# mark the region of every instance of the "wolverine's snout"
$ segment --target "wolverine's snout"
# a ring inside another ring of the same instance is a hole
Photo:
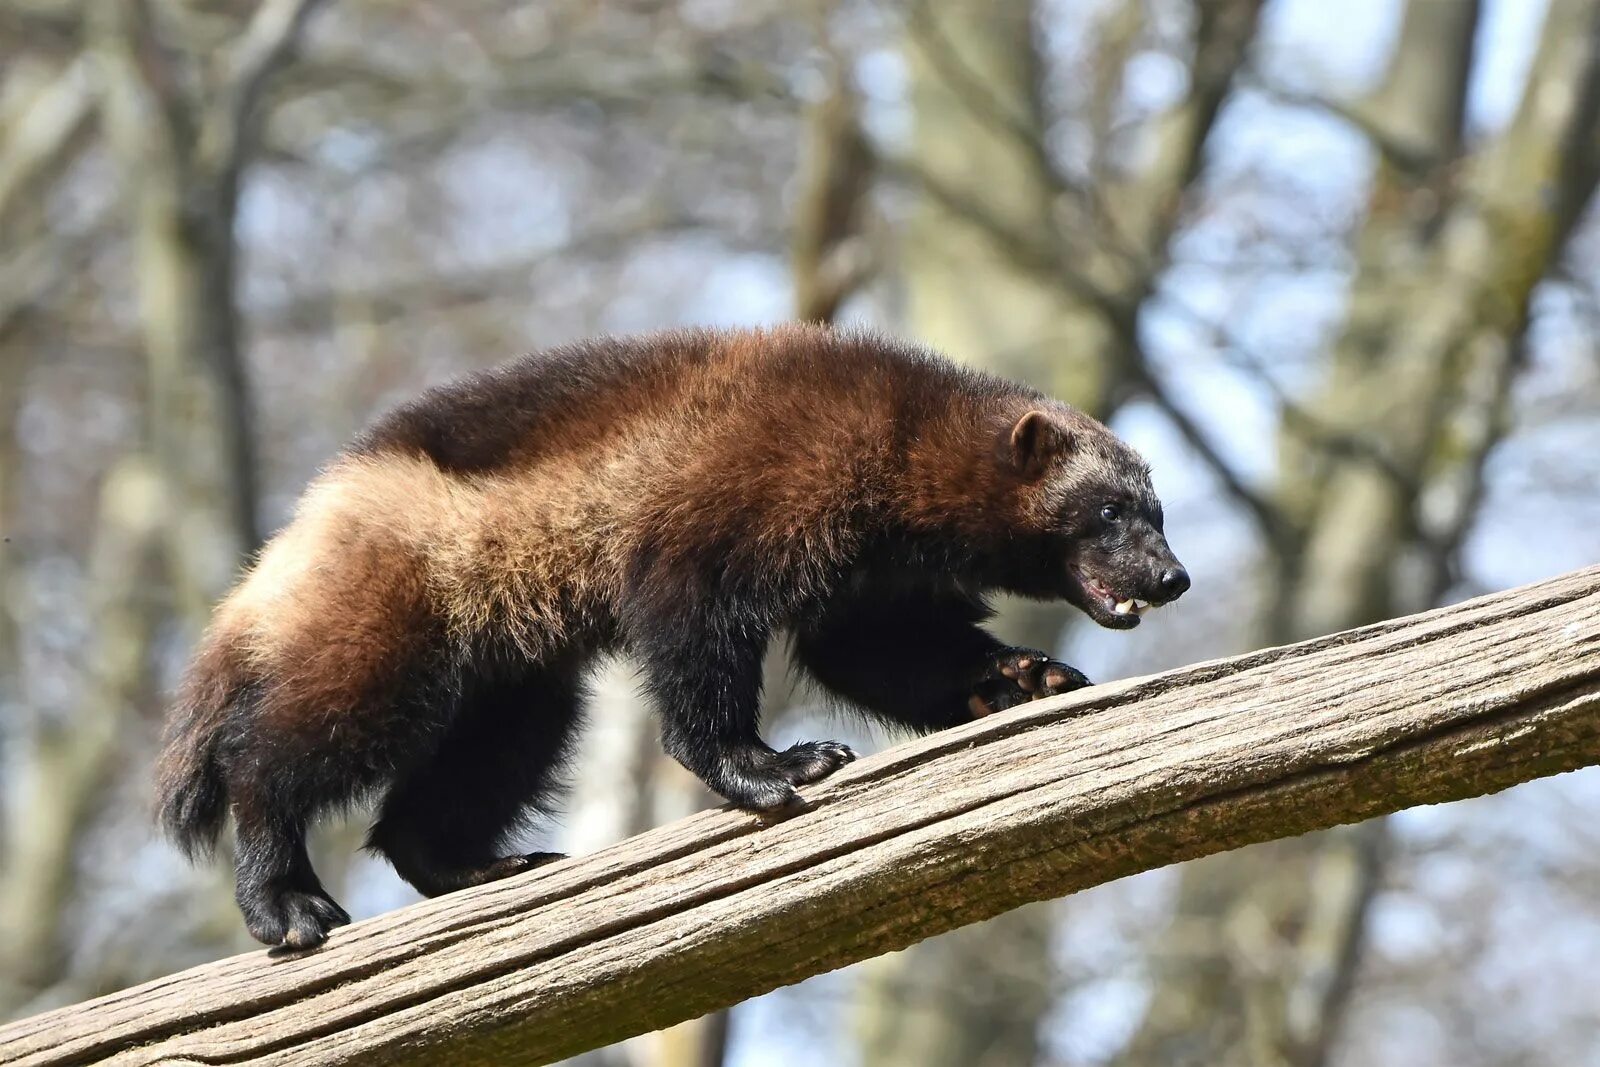
[[[1174,559],[1171,566],[1162,571],[1159,580],[1159,585],[1162,591],[1165,603],[1176,599],[1189,589],[1191,583],[1187,570]]]
[[[1189,589],[1191,583],[1189,573],[1172,551],[1163,534],[1157,529],[1146,530],[1144,547],[1149,569],[1140,584],[1141,599],[1146,599],[1156,605],[1168,603],[1176,599]]]

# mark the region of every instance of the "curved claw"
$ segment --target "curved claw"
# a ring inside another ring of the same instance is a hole
[[[803,785],[818,781],[857,758],[856,753],[846,745],[835,741],[813,741],[799,743],[777,754],[776,769],[793,785]]]
[[[1082,673],[1069,665],[1052,659],[1042,651],[1025,648],[1004,649],[997,657],[985,677],[974,688],[968,703],[974,717],[981,717],[1011,708],[1029,701],[1074,691],[1093,684]]]

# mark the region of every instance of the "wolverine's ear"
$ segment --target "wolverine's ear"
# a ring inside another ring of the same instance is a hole
[[[1053,460],[1070,449],[1073,442],[1071,430],[1060,421],[1058,417],[1046,411],[1035,409],[1021,416],[1009,430],[1004,451],[1011,464],[1027,478],[1037,478],[1049,468]]]

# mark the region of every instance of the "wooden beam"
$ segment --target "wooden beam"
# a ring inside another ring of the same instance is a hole
[[[695,1016],[1018,906],[1186,859],[1430,803],[1469,797],[1600,761],[1600,566],[1432,613],[1055,698],[883,752],[806,791],[809,810],[772,825],[729,809],[703,813],[588,856],[386,914],[336,932],[324,950],[299,958],[241,955],[0,1028],[0,1064],[543,1064]]]

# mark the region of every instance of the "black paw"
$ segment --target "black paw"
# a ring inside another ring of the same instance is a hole
[[[856,753],[846,745],[832,741],[813,741],[798,743],[777,754],[775,767],[792,785],[803,785],[819,781],[857,758]]]
[[[975,717],[982,717],[1012,708],[1023,703],[1084,688],[1092,684],[1082,673],[1067,664],[1051,659],[1041,651],[1022,648],[1004,649],[995,659],[986,675],[974,688],[969,705]]]
[[[855,753],[842,743],[828,741],[799,743],[781,752],[775,752],[765,746],[745,746],[723,752],[710,772],[702,776],[708,785],[737,807],[765,814],[786,813],[802,810],[805,806],[795,787],[820,780],[855,758]]]
[[[347,912],[324,892],[317,892],[288,889],[279,891],[263,890],[239,901],[250,935],[265,944],[294,951],[310,949],[323,943],[332,929],[350,923],[351,919]]]
[[[716,790],[736,807],[760,813],[773,813],[803,807],[803,803],[792,782],[774,766],[760,771],[746,771],[726,776]]]

